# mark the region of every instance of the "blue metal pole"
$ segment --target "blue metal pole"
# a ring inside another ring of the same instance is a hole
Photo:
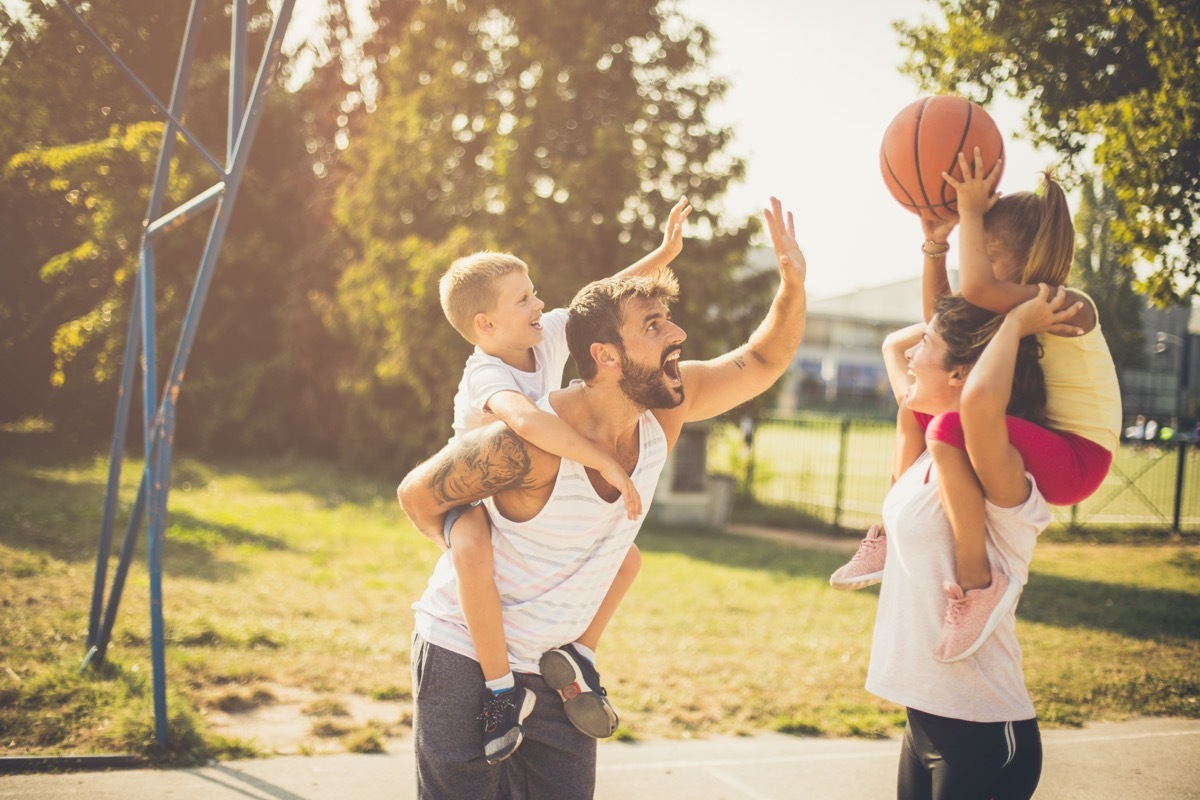
[[[196,214],[207,209],[216,203],[225,190],[225,183],[221,181],[173,210],[155,220],[146,227],[145,234],[148,238],[153,238],[181,226]]]
[[[163,624],[160,534],[163,528],[160,499],[165,500],[165,491],[156,469],[156,449],[157,419],[152,419],[152,415],[157,416],[156,376],[155,317],[153,286],[153,241],[143,237],[142,265],[144,277],[142,303],[143,325],[146,331],[143,347],[143,386],[146,398],[145,433],[145,459],[142,481],[146,488],[148,560],[149,580],[151,649],[156,739],[165,748],[168,744],[165,697],[165,662],[163,658]],[[163,149],[167,149],[171,125],[168,124]]]
[[[80,668],[80,672],[91,664],[103,664],[119,607],[126,578],[136,546],[136,535],[143,517],[146,499],[146,485],[143,471],[143,479],[139,486],[135,502],[118,557],[118,563],[114,571],[113,582],[101,627]]]
[[[151,661],[153,680],[153,699],[156,739],[165,748],[168,743],[168,722],[166,700],[165,642],[162,581],[162,553],[165,531],[166,504],[169,485],[169,470],[165,469],[161,456],[163,449],[161,442],[156,440],[154,449],[148,452],[144,479],[147,483],[147,503],[148,511],[147,530],[150,607]],[[155,434],[160,435],[161,428],[156,424]]]
[[[144,327],[145,315],[138,312],[139,303],[144,307],[146,288],[144,261],[146,242],[143,236],[143,262],[135,283],[129,333],[127,339],[110,460],[110,464],[93,591],[93,602],[89,618],[88,648],[96,644],[99,618],[116,507],[119,495],[119,482],[132,393],[134,369],[142,332],[147,332],[153,350],[154,327]],[[183,68],[185,59],[189,62],[198,42],[201,26],[202,0],[193,0],[182,51],[173,86],[169,117],[173,119],[186,103],[187,75]],[[175,141],[171,129],[172,123],[168,123],[157,167],[154,188],[148,206],[146,221],[154,219],[160,212],[169,174],[169,168]],[[64,0],[59,2],[86,32],[99,42],[103,50],[120,63],[109,47]],[[143,434],[149,434],[149,416],[157,405],[155,393],[151,390],[144,395],[143,415],[144,419]],[[153,298],[152,288],[148,296]]]
[[[144,502],[149,511],[147,523],[148,553],[150,588],[151,657],[154,680],[154,699],[157,741],[165,748],[168,744],[167,714],[165,698],[165,663],[163,645],[163,621],[161,571],[161,543],[164,527],[166,492],[158,476],[154,430],[158,425],[151,423],[158,410],[155,343],[154,240],[148,234],[149,223],[159,216],[168,181],[174,149],[177,114],[186,104],[188,81],[202,27],[204,0],[193,0],[178,62],[172,91],[170,120],[165,127],[151,198],[142,239],[143,280],[142,309],[144,335],[143,354],[143,386],[146,398],[144,443],[146,460],[143,473]]]
[[[110,555],[112,534],[119,495],[119,485],[124,448],[131,408],[135,370],[141,335],[141,316],[137,313],[131,313],[118,396],[118,400],[110,453],[110,461],[95,572],[87,642],[88,650],[93,650],[98,641],[100,616],[103,603],[108,560]],[[140,294],[140,271],[135,281],[131,309],[135,308]],[[84,667],[91,657],[90,651]]]
[[[284,35],[294,7],[295,0],[283,0],[278,15],[273,26],[268,47],[265,51],[256,76],[249,106],[243,116],[234,156],[235,160],[240,160],[243,168],[261,116],[263,98],[276,76],[276,68]],[[243,146],[245,141],[245,153]]]
[[[236,140],[241,119],[245,113],[245,69],[247,46],[247,31],[249,19],[248,0],[235,0],[232,4],[232,16],[229,81],[229,105],[227,139],[227,168],[232,165],[235,154]]]
[[[151,600],[151,638],[156,734],[159,744],[167,745],[165,650],[162,622],[161,564],[170,476],[170,459],[173,447],[176,402],[213,274],[213,268],[226,232],[257,128],[266,92],[274,78],[284,34],[289,23],[295,0],[284,0],[274,22],[255,82],[249,106],[243,117],[226,183],[226,192],[218,203],[174,357],[166,378],[161,406],[156,416],[153,440],[159,445],[158,457],[152,459],[148,451],[147,470],[154,466],[154,474],[145,476],[150,480],[148,532]]]

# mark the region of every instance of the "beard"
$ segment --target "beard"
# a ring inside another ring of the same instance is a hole
[[[684,398],[683,386],[673,387],[665,385],[661,369],[653,369],[633,363],[626,359],[623,373],[619,381],[619,386],[623,392],[635,405],[644,410],[673,408],[681,404]]]

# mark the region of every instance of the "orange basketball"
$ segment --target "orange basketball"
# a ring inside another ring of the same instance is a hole
[[[935,95],[915,101],[899,112],[885,131],[880,152],[881,169],[885,183],[896,200],[907,209],[919,215],[929,214],[941,218],[957,212],[956,192],[941,176],[945,172],[960,180],[962,176],[957,157],[961,151],[972,164],[974,148],[980,147],[984,174],[988,174],[1004,152],[1003,139],[994,121],[979,105],[964,98],[950,95]]]

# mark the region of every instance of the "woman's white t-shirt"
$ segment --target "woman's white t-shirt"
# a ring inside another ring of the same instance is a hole
[[[868,691],[893,703],[943,717],[976,722],[1018,721],[1033,718],[1035,713],[1023,679],[1021,650],[1015,633],[1015,609],[1009,613],[996,631],[973,656],[956,663],[941,663],[933,658],[946,606],[944,583],[956,581],[953,534],[938,494],[937,471],[927,450],[894,484],[882,504],[887,550],[866,685]],[[1032,476],[1026,475],[1032,489],[1026,502],[1007,509],[985,501],[986,547],[990,562],[1022,586],[1027,582],[1029,566],[1038,535],[1050,523],[1050,511]]]

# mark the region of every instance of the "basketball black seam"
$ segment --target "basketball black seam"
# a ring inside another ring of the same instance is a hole
[[[971,128],[973,113],[973,106],[968,100],[967,107],[967,118],[960,139],[960,143],[953,157],[949,166],[946,170],[947,173],[952,173],[957,160],[957,154],[962,152],[966,140]],[[943,179],[942,198],[942,202],[945,207],[949,209],[950,203],[946,196],[949,187]],[[966,179],[965,173],[962,179]]]
[[[918,112],[915,127],[913,141],[914,150],[913,155],[918,186],[925,203],[923,207],[931,210],[939,219],[943,218],[935,211],[924,184],[920,161],[920,132],[922,119],[927,106],[934,98],[930,97],[922,103]]]
[[[896,174],[890,163],[890,160],[885,149],[883,153],[884,163],[889,173],[893,179],[894,184],[900,189],[909,200],[909,204],[914,208],[918,208],[919,206],[915,199],[907,190]]]

